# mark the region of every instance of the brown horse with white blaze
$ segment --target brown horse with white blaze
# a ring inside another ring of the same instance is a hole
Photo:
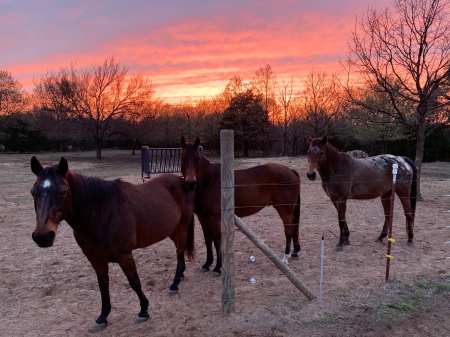
[[[413,244],[413,232],[416,202],[417,170],[412,160],[406,157],[394,156],[388,154],[364,158],[354,158],[346,153],[340,152],[329,143],[327,136],[320,138],[308,139],[309,144],[308,157],[308,168],[307,177],[311,180],[316,180],[316,170],[322,179],[322,187],[331,200],[337,211],[340,230],[340,237],[336,250],[342,250],[344,245],[348,245],[350,232],[347,225],[346,216],[346,203],[348,199],[371,199],[380,197],[384,211],[385,219],[382,231],[376,241],[381,242],[388,234],[388,224],[392,221],[391,206],[392,184],[393,178],[392,167],[394,163],[398,164],[398,170],[395,187],[395,192],[401,201],[406,219],[406,230],[408,238],[408,244]]]
[[[146,321],[149,317],[148,310],[149,302],[143,292],[132,253],[134,249],[147,247],[168,237],[176,244],[177,266],[173,283],[169,288],[173,292],[177,291],[185,269],[185,251],[189,259],[193,257],[194,251],[193,233],[195,196],[193,192],[186,191],[183,178],[169,173],[158,176],[145,183],[136,185],[118,179],[109,181],[93,177],[86,177],[69,170],[67,160],[63,157],[58,164],[44,168],[34,155],[31,160],[31,170],[38,177],[31,191],[34,201],[36,216],[36,227],[32,234],[32,238],[39,247],[52,247],[59,223],[64,220],[71,226],[76,241],[96,272],[101,296],[101,313],[91,331],[95,332],[104,329],[108,323],[107,318],[111,310],[109,287],[108,264],[111,262],[118,263],[139,299],[141,309],[138,315],[137,324]]]
[[[273,206],[278,213],[284,225],[286,244],[283,260],[287,265],[289,257],[296,259],[300,250],[299,235],[300,200],[300,179],[298,173],[290,168],[276,163],[261,164],[247,169],[235,170],[235,214],[240,217],[252,215],[258,212],[267,206]],[[197,137],[194,143],[186,143],[185,138],[181,137],[182,152],[181,157],[181,170],[188,190],[195,190],[196,198],[195,212],[202,226],[207,250],[207,262],[201,267],[207,272],[213,261],[212,242],[216,249],[217,263],[213,271],[215,275],[219,275],[222,263],[220,246],[221,234],[221,165],[212,163],[199,151],[200,139]],[[289,252],[293,243],[293,253]]]

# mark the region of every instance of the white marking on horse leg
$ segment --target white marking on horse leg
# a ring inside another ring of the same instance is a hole
[[[289,261],[290,254],[284,254],[284,256],[282,260],[282,262],[286,264],[286,265],[290,265],[289,264],[288,260]]]

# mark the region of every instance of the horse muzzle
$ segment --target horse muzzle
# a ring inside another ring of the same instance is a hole
[[[314,171],[309,172],[308,170],[307,175],[307,177],[308,179],[313,181],[316,180],[316,172]]]
[[[55,236],[56,235],[54,231],[49,231],[44,234],[38,234],[35,232],[32,233],[32,238],[33,240],[39,247],[44,248],[50,247],[52,246],[54,242]]]
[[[194,191],[196,189],[197,181],[185,181],[185,187],[187,191]]]

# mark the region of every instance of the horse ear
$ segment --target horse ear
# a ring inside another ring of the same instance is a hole
[[[36,157],[37,156],[33,156],[31,159],[31,169],[34,174],[37,175],[43,170],[43,167],[39,161]]]
[[[195,146],[197,148],[200,144],[200,139],[198,136],[195,140],[194,144],[194,148]]]
[[[63,157],[62,156],[58,165],[58,172],[63,175],[66,175],[68,171],[68,164],[67,160]]]
[[[328,137],[325,135],[322,139],[322,144],[325,145],[328,141]]]
[[[311,143],[313,139],[312,137],[308,136],[306,139],[308,143]]]
[[[184,136],[181,136],[181,143],[183,150],[186,146],[186,142]]]

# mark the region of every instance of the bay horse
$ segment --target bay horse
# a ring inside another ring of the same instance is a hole
[[[90,332],[96,332],[105,328],[108,322],[107,318],[111,310],[108,269],[108,262],[118,263],[128,280],[131,287],[136,293],[140,302],[140,310],[136,323],[142,323],[149,318],[148,310],[149,302],[143,292],[132,253],[134,249],[146,247],[169,237],[176,245],[177,265],[173,283],[170,287],[171,292],[177,291],[185,269],[185,251],[188,258],[193,258],[194,252],[193,232],[195,196],[193,192],[186,191],[182,177],[171,174],[160,175],[144,183],[136,185],[118,179],[109,181],[94,177],[86,177],[70,170],[66,159],[62,157],[58,164],[44,168],[34,155],[31,159],[31,170],[38,177],[31,190],[36,214],[36,226],[31,237],[39,247],[51,247],[54,242],[58,225],[63,219],[71,226],[76,241],[96,272],[101,296],[101,312]]]
[[[268,163],[244,169],[235,170],[235,214],[240,217],[250,216],[258,212],[267,206],[273,206],[278,213],[284,225],[286,244],[283,260],[288,265],[288,258],[297,259],[300,250],[299,235],[300,200],[300,181],[299,174],[290,168],[276,163]],[[212,163],[199,151],[200,139],[196,138],[194,143],[186,143],[185,138],[181,137],[182,152],[180,158],[181,171],[188,190],[195,190],[195,212],[202,226],[207,252],[207,259],[202,269],[207,272],[213,261],[212,243],[214,243],[217,261],[213,271],[216,276],[221,274],[222,259],[220,246],[221,240],[221,165]],[[290,255],[291,241],[293,245],[293,253]]]
[[[337,211],[340,230],[340,238],[336,250],[341,251],[344,245],[349,245],[349,238],[350,232],[347,225],[346,216],[346,203],[348,199],[372,199],[380,197],[384,211],[385,219],[382,231],[376,241],[381,242],[387,235],[389,222],[392,221],[391,206],[392,184],[392,164],[398,164],[398,169],[395,188],[395,192],[401,201],[406,219],[406,230],[408,238],[408,245],[413,245],[413,230],[416,204],[417,184],[417,170],[413,161],[406,157],[396,156],[387,154],[364,158],[354,158],[346,153],[340,152],[328,142],[328,136],[321,138],[308,138],[309,145],[308,154],[308,168],[307,177],[311,180],[316,180],[316,170],[322,179],[322,186],[325,192],[331,200]]]

